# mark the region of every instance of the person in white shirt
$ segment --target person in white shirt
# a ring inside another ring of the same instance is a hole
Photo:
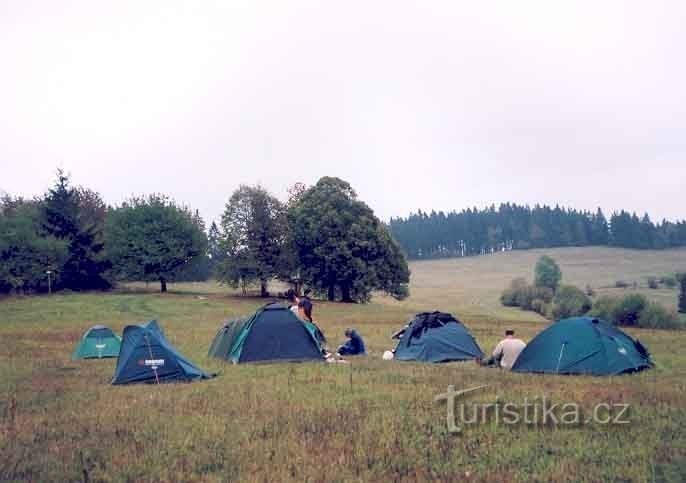
[[[505,339],[501,340],[496,346],[493,352],[491,360],[494,362],[499,361],[500,368],[507,369],[511,369],[519,355],[526,345],[522,340],[514,337],[514,330],[508,329],[505,333]]]

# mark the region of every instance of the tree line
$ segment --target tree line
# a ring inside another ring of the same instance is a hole
[[[109,289],[119,281],[159,282],[161,292],[167,291],[167,282],[215,278],[234,287],[259,285],[262,296],[268,296],[268,282],[277,279],[290,283],[299,291],[304,284],[330,300],[367,301],[377,289],[400,299],[408,295],[409,271],[405,256],[386,228],[346,181],[326,176],[310,187],[298,183],[290,189],[288,201],[284,204],[261,186],[241,186],[230,196],[219,224],[213,222],[208,230],[198,213],[166,196],[157,194],[132,198],[115,207],[107,206],[98,193],[84,187],[73,187],[68,176],[59,170],[55,184],[41,197],[29,200],[4,195],[0,204],[0,292],[29,293],[47,291],[51,282],[54,290],[80,290]]]
[[[534,207],[505,203],[496,208],[494,204],[486,209],[468,208],[460,212],[452,211],[446,214],[442,211],[427,213],[420,210],[404,218],[391,218],[389,226],[391,232],[410,259],[469,256],[516,249],[545,248],[572,246],[612,246],[636,249],[659,249],[686,246],[686,221],[653,223],[647,214],[642,217],[623,211],[613,213],[608,221],[600,208],[595,213],[566,208],[535,205]]]

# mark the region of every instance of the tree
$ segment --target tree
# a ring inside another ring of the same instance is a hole
[[[83,188],[72,188],[67,175],[59,169],[56,182],[49,190],[41,204],[42,227],[45,234],[67,242],[69,256],[56,277],[56,287],[76,290],[99,289],[109,288],[110,284],[104,275],[110,266],[105,256],[103,235],[105,206],[97,193]]]
[[[677,274],[677,278],[680,284],[680,292],[678,300],[678,309],[680,313],[686,313],[686,272]]]
[[[68,245],[66,241],[41,233],[40,213],[37,203],[5,197],[0,205],[0,292],[12,291],[18,293],[22,293],[26,291],[47,291],[47,278],[46,271],[50,270],[58,274],[68,257]]]
[[[232,195],[227,204],[221,221],[222,231],[220,246],[225,258],[218,269],[219,279],[235,287],[242,284],[244,291],[247,284],[257,280],[260,284],[262,297],[268,296],[267,286],[269,281],[279,274],[281,251],[285,240],[286,224],[286,215],[284,205],[260,186],[251,187],[242,185]]]
[[[134,198],[126,202],[108,214],[105,233],[108,254],[113,264],[113,270],[117,278],[126,280],[149,281],[155,280],[160,282],[161,293],[167,291],[167,281],[172,280],[186,267],[198,257],[206,253],[207,243],[206,236],[199,222],[199,217],[186,208],[179,206],[169,198],[159,195],[151,195],[146,198]]]
[[[545,255],[540,257],[535,267],[535,286],[540,287],[545,287],[549,288],[554,292],[556,291],[562,276],[561,271],[558,265],[551,257]]]
[[[289,210],[289,225],[293,231],[298,263],[304,280],[319,291],[327,294],[328,300],[335,300],[338,294],[344,302],[369,300],[372,290],[383,290],[397,297],[406,296],[409,279],[409,271],[406,260],[399,247],[386,228],[374,215],[372,210],[364,203],[358,200],[355,192],[348,183],[338,178],[324,177],[302,194],[299,200]]]

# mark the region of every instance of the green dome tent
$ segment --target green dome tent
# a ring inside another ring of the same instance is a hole
[[[474,338],[465,326],[451,314],[436,311],[416,314],[407,326],[394,334],[392,338],[400,338],[394,353],[394,360],[408,361],[435,362],[433,363],[479,359],[483,357],[483,353]]]
[[[102,325],[95,325],[87,330],[83,335],[74,351],[72,355],[72,360],[96,358],[107,358],[118,357],[120,350],[121,342],[121,338],[114,333],[110,328]]]
[[[561,320],[552,324],[537,335],[524,349],[520,354],[512,368],[513,372],[529,372],[563,374],[613,375],[640,371],[652,366],[651,356],[642,344],[614,326],[602,320],[588,317],[576,317]]]
[[[301,320],[283,304],[271,303],[259,309],[252,316],[230,320],[218,332],[210,347],[208,355],[238,363],[253,362],[320,361],[324,360],[321,343],[323,335],[316,325]]]

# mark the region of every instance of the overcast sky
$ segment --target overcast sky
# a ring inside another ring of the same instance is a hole
[[[42,193],[51,183],[58,165],[71,174],[74,182],[99,191],[107,203],[119,203],[132,194],[163,192],[199,210],[207,220],[218,219],[229,196],[238,185],[260,183],[282,199],[293,182],[312,184],[323,175],[338,176],[350,182],[362,198],[384,219],[422,209],[448,210],[504,202],[561,204],[578,208],[648,212],[653,219],[686,218],[686,2],[628,1],[377,2],[225,1],[0,1],[0,190],[27,197]]]

